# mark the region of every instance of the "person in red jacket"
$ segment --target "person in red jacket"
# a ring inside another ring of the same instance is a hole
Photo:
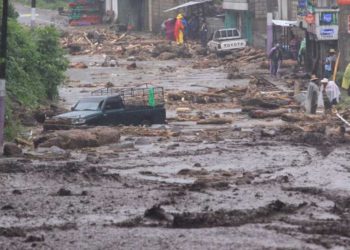
[[[184,42],[184,26],[182,21],[183,17],[182,13],[177,16],[177,19],[175,25],[174,34],[176,41],[178,45],[182,45]]]

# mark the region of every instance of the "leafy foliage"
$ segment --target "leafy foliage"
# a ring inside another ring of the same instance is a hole
[[[34,108],[48,100],[54,100],[58,95],[58,86],[64,81],[64,73],[67,69],[68,63],[64,56],[64,52],[59,43],[59,32],[53,27],[42,27],[32,30],[28,27],[21,26],[14,18],[9,18],[8,27],[8,42],[7,73],[7,82],[6,86],[7,92],[6,125],[9,132],[6,134],[12,137],[16,131],[13,126],[17,126],[15,111],[10,107],[20,106],[28,108]]]

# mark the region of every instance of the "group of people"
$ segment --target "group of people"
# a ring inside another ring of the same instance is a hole
[[[314,114],[316,113],[318,106],[323,104],[325,112],[328,113],[331,111],[333,106],[339,103],[341,94],[340,89],[334,81],[330,81],[326,78],[321,80],[315,75],[313,75],[310,80],[309,86],[308,87],[306,99],[305,106],[307,113]]]
[[[179,13],[176,18],[170,18],[163,22],[162,29],[165,33],[166,39],[170,41],[175,41],[179,45],[183,45],[186,40],[191,39],[197,39],[199,35],[203,47],[206,47],[207,43],[208,31],[208,26],[205,18],[200,18],[196,16],[191,17],[188,21],[184,15]]]

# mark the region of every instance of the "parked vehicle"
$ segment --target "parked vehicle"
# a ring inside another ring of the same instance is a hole
[[[133,88],[121,90],[106,88],[92,92],[92,96],[79,100],[74,107],[72,107],[71,112],[65,113],[56,116],[44,122],[44,130],[70,129],[76,127],[85,127],[100,126],[117,125],[121,124],[126,125],[140,125],[163,124],[166,122],[166,111],[164,107],[164,90],[160,87],[155,88]]]
[[[210,51],[215,52],[223,52],[246,47],[247,43],[246,39],[241,39],[241,34],[239,30],[235,28],[231,28],[227,29],[220,29],[214,32],[212,40],[208,42],[208,46]]]

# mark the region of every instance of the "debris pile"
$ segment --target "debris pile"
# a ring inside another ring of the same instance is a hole
[[[104,145],[115,143],[119,142],[120,138],[120,132],[114,128],[110,127],[98,127],[84,130],[82,129],[75,129],[67,131],[58,131],[51,133],[45,134],[35,139],[34,142],[35,147],[40,147],[49,148],[55,146],[64,149],[79,149],[89,147],[98,147]]]

